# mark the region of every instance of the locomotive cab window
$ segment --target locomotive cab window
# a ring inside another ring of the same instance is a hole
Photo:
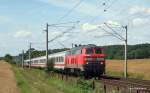
[[[87,48],[86,50],[86,54],[93,54],[94,53],[92,48]]]
[[[99,48],[95,49],[95,51],[96,54],[101,54],[102,52],[103,51]]]

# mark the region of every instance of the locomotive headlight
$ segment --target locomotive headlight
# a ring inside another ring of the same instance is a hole
[[[99,63],[102,65],[105,63],[101,62]]]

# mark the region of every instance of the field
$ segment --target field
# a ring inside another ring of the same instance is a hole
[[[128,60],[128,68],[129,76],[131,77],[143,79],[147,79],[150,80],[150,59],[135,59],[133,60]],[[112,74],[113,75],[121,73],[119,74],[122,75],[123,75],[124,61],[125,60],[107,60],[106,63],[106,70],[108,71],[105,71],[109,74]]]

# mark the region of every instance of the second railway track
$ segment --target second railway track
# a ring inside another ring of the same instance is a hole
[[[148,80],[142,80],[131,78],[126,78],[113,76],[103,75],[99,80],[95,80],[93,81],[93,85],[90,87],[94,87],[92,88],[94,89],[96,85],[95,84],[95,83],[99,83],[98,82],[102,84],[104,93],[114,93],[111,91],[115,91],[115,93],[150,93],[150,81]],[[75,76],[62,74],[58,74],[58,77],[60,77],[60,79],[64,80],[68,80],[68,79],[73,77],[76,78]]]
[[[141,80],[130,78],[124,78],[120,77],[108,76],[104,75],[106,76],[102,76],[100,82],[102,82],[104,90],[104,93],[112,93],[109,91],[114,91],[112,90],[118,91],[122,93],[150,93],[150,81],[146,80]]]

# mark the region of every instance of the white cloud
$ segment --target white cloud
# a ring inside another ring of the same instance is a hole
[[[20,30],[21,31],[17,31],[14,35],[15,38],[26,38],[31,37],[32,33],[28,31]]]
[[[96,24],[98,25],[87,23],[85,23],[81,25],[82,30],[85,31],[97,30],[99,27],[105,27],[105,24]],[[111,20],[106,21],[108,22],[104,22],[111,27],[121,27],[121,24],[119,22]]]
[[[10,20],[11,19],[6,16],[0,16],[0,23],[9,22]]]
[[[135,6],[131,8],[130,7],[129,13],[131,14],[135,14],[139,13],[144,14],[150,14],[150,8],[148,8],[141,6]]]
[[[82,37],[83,35],[85,36],[92,37],[90,36],[95,37],[100,37],[106,34],[105,33],[104,31],[103,31],[98,27],[103,26],[105,25],[103,24],[96,24],[84,23],[86,24],[82,24],[81,27],[81,32],[79,32]]]
[[[121,27],[121,24],[119,22],[110,20],[106,22],[109,26],[114,27]]]
[[[89,24],[90,23],[86,23],[82,25],[81,26],[82,30],[85,31],[96,30],[97,29],[99,25]]]
[[[141,27],[150,25],[150,19],[146,18],[136,18],[132,20],[132,26],[135,27]]]

